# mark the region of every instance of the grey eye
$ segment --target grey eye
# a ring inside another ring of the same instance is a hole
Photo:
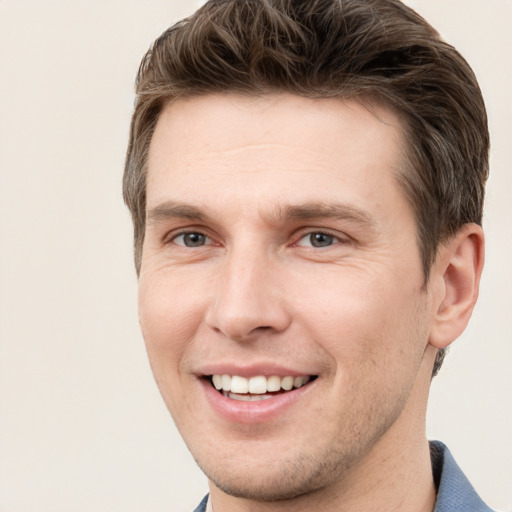
[[[309,239],[311,246],[316,247],[327,247],[333,244],[335,240],[334,236],[324,233],[319,232],[317,233],[312,233],[309,235]]]
[[[190,232],[188,233],[183,233],[175,237],[174,241],[177,245],[181,245],[187,247],[200,247],[206,244],[208,240],[208,237],[201,233],[195,232]]]
[[[304,247],[323,248],[328,247],[339,242],[339,238],[333,235],[323,232],[312,232],[305,235],[301,238],[297,244],[299,246]]]

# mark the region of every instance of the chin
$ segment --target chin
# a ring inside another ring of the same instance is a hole
[[[256,464],[247,457],[247,462],[232,464],[226,459],[220,464],[205,464],[196,460],[202,470],[213,485],[228,495],[239,498],[262,502],[270,502],[294,499],[330,486],[335,482],[340,481],[349,469],[353,462],[353,456],[332,458],[332,452],[322,457],[308,457],[300,454],[293,459],[284,460],[273,457],[271,461],[260,462]]]
[[[297,498],[304,494],[308,494],[320,488],[322,486],[316,486],[309,478],[305,478],[304,469],[299,466],[290,471],[285,469],[274,471],[272,475],[258,475],[253,472],[247,475],[220,475],[218,471],[213,475],[209,477],[210,481],[219,489],[230,496],[254,501],[265,502],[272,502]]]

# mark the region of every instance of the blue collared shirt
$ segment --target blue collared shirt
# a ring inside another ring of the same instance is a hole
[[[467,478],[457,464],[447,447],[442,443],[438,441],[430,441],[430,448],[434,480],[437,488],[437,497],[435,507],[433,512],[493,512],[481,499],[472,486]],[[207,495],[193,512],[205,512],[208,499]]]
[[[438,441],[430,441],[430,449],[434,479],[438,490],[436,504],[433,512],[493,512],[481,499],[468,480],[445,445]]]

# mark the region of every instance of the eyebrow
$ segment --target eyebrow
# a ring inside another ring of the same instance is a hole
[[[277,208],[276,217],[280,218],[296,220],[308,220],[328,218],[332,218],[338,220],[345,220],[367,227],[373,227],[375,223],[371,216],[364,211],[350,205],[343,203],[323,203],[308,203],[300,205],[290,205],[282,206]]]
[[[370,228],[374,227],[375,223],[371,216],[362,210],[350,205],[343,203],[335,203],[311,202],[297,205],[287,205],[277,206],[270,218],[270,222],[274,222],[282,220],[309,220],[331,218],[338,220],[344,220]],[[177,202],[173,200],[169,200],[147,211],[147,223],[154,224],[177,218],[195,221],[203,221],[207,220],[211,217],[204,209],[185,203]]]
[[[153,224],[175,218],[179,218],[191,220],[202,221],[208,217],[204,211],[197,207],[183,203],[179,203],[171,200],[172,201],[167,201],[147,211],[147,217],[148,223]]]

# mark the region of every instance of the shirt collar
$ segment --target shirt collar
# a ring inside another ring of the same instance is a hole
[[[430,441],[430,450],[434,480],[438,491],[434,512],[493,512],[481,499],[472,486],[467,478],[457,464],[447,447],[442,443],[438,441]]]

